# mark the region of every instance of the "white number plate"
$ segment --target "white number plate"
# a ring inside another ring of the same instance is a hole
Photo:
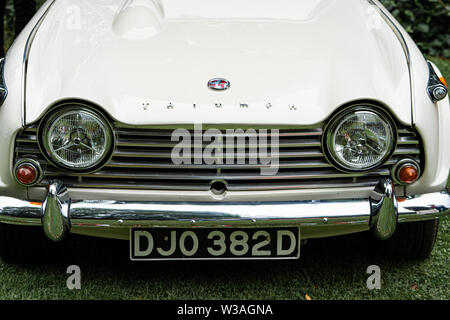
[[[298,259],[300,255],[300,229],[295,228],[278,228],[216,229],[169,229],[157,228],[147,229],[141,228],[131,229],[130,240],[130,258],[135,261],[142,260],[164,260],[187,259]]]

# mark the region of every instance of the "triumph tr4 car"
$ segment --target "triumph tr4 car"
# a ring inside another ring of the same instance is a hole
[[[47,0],[16,40],[1,63],[0,114],[0,256],[6,261],[45,251],[47,243],[63,241],[69,234],[128,240],[131,260],[212,259],[297,259],[304,240],[362,232],[372,233],[380,247],[399,258],[423,259],[429,256],[437,237],[439,217],[449,214],[450,111],[446,82],[436,65],[426,60],[414,42],[389,12],[376,0],[250,0],[244,1],[177,0]]]

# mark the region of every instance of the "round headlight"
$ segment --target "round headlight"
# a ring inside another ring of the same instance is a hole
[[[396,139],[394,134],[395,130],[391,120],[382,113],[375,110],[362,108],[353,108],[339,115],[333,119],[328,127],[326,134],[328,152],[331,156],[331,160],[341,169],[353,171],[363,171],[372,169],[382,164],[393,152]]]
[[[52,114],[48,117],[40,128],[42,143],[46,153],[53,163],[64,168],[77,171],[94,170],[111,154],[113,141],[112,136],[112,131],[106,119],[102,116],[87,109],[73,108],[66,108]]]

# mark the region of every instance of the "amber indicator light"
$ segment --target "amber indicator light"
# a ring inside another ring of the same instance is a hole
[[[31,184],[36,180],[37,174],[36,169],[29,165],[25,164],[17,168],[16,175],[16,176],[19,182],[25,185]]]
[[[399,170],[398,175],[399,180],[405,183],[410,184],[416,181],[418,177],[419,173],[417,169],[413,166],[408,165],[403,167]]]

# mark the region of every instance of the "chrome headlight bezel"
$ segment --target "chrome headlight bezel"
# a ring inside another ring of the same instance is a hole
[[[322,143],[324,154],[328,161],[338,170],[344,172],[366,172],[380,167],[390,159],[395,151],[398,139],[398,131],[394,120],[391,115],[377,105],[366,103],[362,103],[358,104],[354,104],[345,108],[333,116],[327,123],[324,129],[324,134]],[[386,150],[385,154],[375,163],[369,166],[363,167],[353,167],[341,161],[334,148],[334,139],[338,128],[349,115],[354,114],[360,112],[366,112],[375,115],[385,122],[390,130],[391,137],[385,150]]]
[[[40,150],[48,161],[55,166],[66,171],[84,174],[94,172],[100,169],[111,159],[115,146],[114,131],[108,119],[101,113],[87,105],[77,102],[72,103],[65,103],[56,107],[51,109],[42,119],[39,124],[37,133]],[[50,128],[60,119],[65,116],[78,113],[84,114],[96,120],[103,130],[105,137],[105,145],[103,155],[88,165],[84,166],[72,166],[59,160],[57,156],[51,152],[51,146],[49,145],[48,136]]]

